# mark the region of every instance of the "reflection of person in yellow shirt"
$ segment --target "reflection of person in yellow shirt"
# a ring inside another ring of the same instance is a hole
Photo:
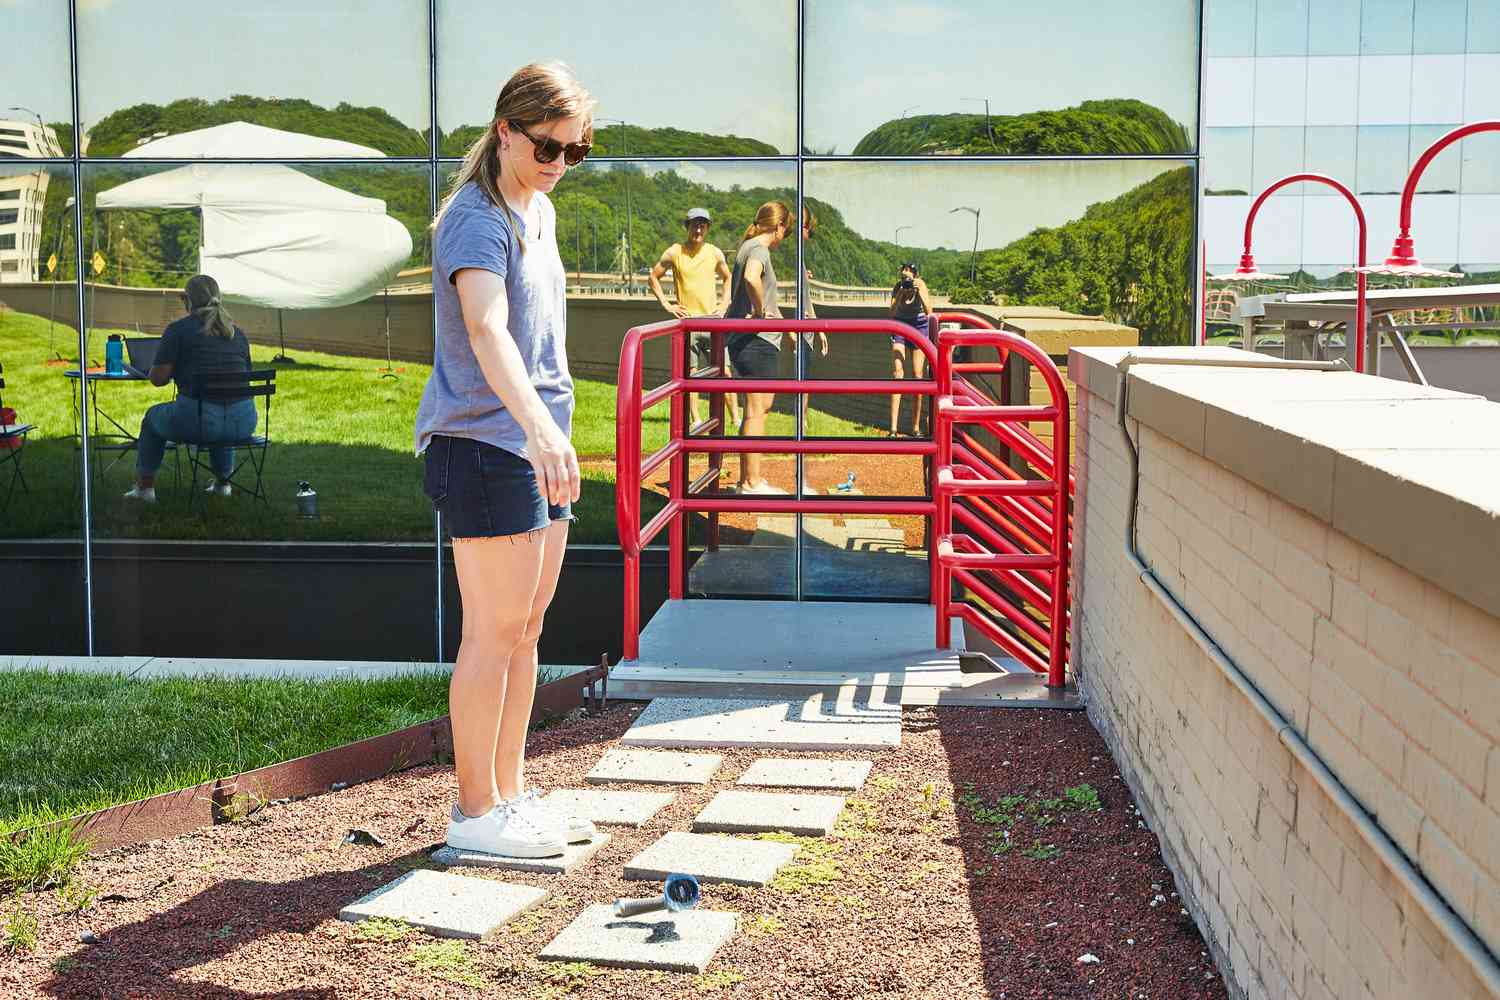
[[[705,240],[711,221],[707,209],[693,207],[685,215],[686,239],[666,249],[652,269],[648,279],[651,290],[663,308],[677,318],[714,315],[722,316],[728,306],[732,275],[722,251]],[[693,333],[691,337],[691,360],[693,368],[702,368],[712,363],[711,336],[706,333]],[[736,395],[728,393],[725,400],[730,426],[738,426],[739,419]],[[663,291],[660,279],[671,269],[677,303],[669,303]],[[700,420],[697,394],[689,394],[690,425],[696,425]],[[715,286],[718,279],[723,281],[723,301],[718,300]]]

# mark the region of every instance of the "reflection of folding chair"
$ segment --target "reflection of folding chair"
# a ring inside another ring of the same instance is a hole
[[[276,369],[230,373],[205,373],[199,377],[194,395],[199,402],[199,422],[202,426],[202,404],[207,403],[225,403],[256,396],[265,398],[264,413],[259,423],[261,433],[237,440],[207,443],[181,442],[187,453],[191,468],[191,482],[189,488],[189,505],[193,505],[198,495],[198,472],[202,468],[210,477],[214,476],[208,454],[212,448],[231,447],[246,454],[247,458],[238,460],[228,479],[230,484],[268,504],[263,485],[263,472],[270,431],[270,398],[275,392]],[[254,485],[250,488],[236,478],[247,465],[254,473]]]
[[[24,492],[29,492],[29,487],[25,480],[21,462],[22,454],[27,435],[35,425],[14,423],[14,414],[4,408],[3,398],[0,398],[0,467],[9,464],[12,468],[10,479],[6,490],[5,503],[0,505],[0,509],[8,506],[18,483]],[[5,380],[0,376],[0,390],[5,387]],[[1,373],[4,366],[0,366]]]

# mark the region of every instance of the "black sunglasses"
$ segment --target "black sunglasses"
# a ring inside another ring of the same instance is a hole
[[[567,165],[572,166],[579,164],[587,157],[592,147],[592,143],[582,142],[565,144],[551,138],[539,139],[533,136],[517,123],[510,123],[513,128],[528,139],[533,145],[535,158],[538,163],[545,164],[553,163],[561,154]]]

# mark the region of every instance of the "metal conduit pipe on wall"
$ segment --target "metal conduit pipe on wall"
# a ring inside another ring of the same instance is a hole
[[[1125,553],[1142,582],[1160,600],[1176,621],[1183,626],[1225,677],[1244,695],[1260,716],[1270,725],[1279,740],[1348,818],[1363,840],[1381,859],[1452,946],[1461,954],[1480,983],[1493,995],[1500,997],[1500,963],[1469,925],[1442,898],[1394,841],[1380,828],[1370,814],[1301,736],[1158,578],[1136,549],[1136,515],[1139,478],[1139,451],[1127,428],[1127,397],[1129,369],[1136,364],[1323,371],[1349,371],[1345,362],[1283,361],[1272,360],[1239,362],[1203,359],[1157,359],[1127,354],[1118,367],[1120,372],[1115,401],[1116,420],[1130,456],[1131,471],[1128,496]]]

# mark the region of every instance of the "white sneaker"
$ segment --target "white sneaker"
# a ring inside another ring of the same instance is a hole
[[[743,495],[782,496],[790,495],[788,491],[775,486],[764,480],[756,485],[744,484],[740,486],[739,493]]]
[[[517,801],[520,808],[527,809],[540,824],[561,832],[568,843],[583,843],[592,840],[596,834],[596,828],[590,820],[565,813],[558,809],[543,802],[538,789],[532,788],[522,792]]]
[[[138,500],[149,503],[155,503],[157,499],[156,493],[154,487],[149,487],[143,488],[138,485],[133,487],[123,494],[123,498],[128,499]]]
[[[566,844],[560,831],[542,825],[528,814],[526,809],[518,807],[516,799],[498,804],[483,816],[471,817],[463,814],[455,804],[451,810],[446,839],[447,845],[456,849],[511,857],[530,858],[554,857],[563,854]]]
[[[208,494],[212,494],[224,497],[230,496],[232,492],[231,484],[227,482],[221,482],[210,480],[207,485],[204,492]]]

